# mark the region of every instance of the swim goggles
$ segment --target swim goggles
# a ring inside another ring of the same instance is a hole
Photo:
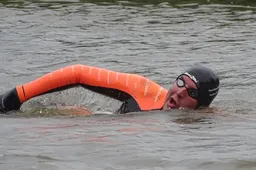
[[[188,93],[188,95],[192,98],[197,99],[198,95],[198,90],[194,88],[190,88],[186,87],[185,82],[182,76],[179,76],[176,80],[176,82],[177,86],[181,88],[181,87],[185,87],[187,89]]]

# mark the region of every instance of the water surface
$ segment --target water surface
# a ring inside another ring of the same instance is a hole
[[[106,68],[112,70],[139,74],[149,78],[168,88],[178,74],[194,64],[200,63],[212,68],[217,72],[221,81],[221,88],[219,94],[212,105],[215,111],[189,111],[179,110],[168,112],[159,111],[146,113],[137,113],[125,115],[107,115],[102,113],[111,113],[119,104],[115,101],[90,92],[81,88],[76,88],[55,94],[51,94],[32,99],[23,105],[22,111],[6,116],[1,116],[0,151],[0,169],[97,169],[172,169],[176,170],[201,169],[249,170],[256,168],[255,136],[256,120],[255,112],[256,68],[255,49],[256,39],[256,16],[254,2],[247,1],[243,3],[230,4],[191,2],[185,4],[153,3],[139,3],[122,1],[94,3],[86,1],[0,1],[0,78],[0,88],[3,92],[19,84],[25,83],[53,70],[72,64],[83,64]],[[55,115],[56,111],[50,108],[57,105],[75,105],[88,107],[99,114],[93,116],[71,116]],[[53,113],[42,117],[40,111]]]

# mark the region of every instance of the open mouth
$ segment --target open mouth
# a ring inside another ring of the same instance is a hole
[[[175,99],[172,97],[171,96],[167,104],[167,105],[169,109],[172,109],[177,107],[177,103]]]

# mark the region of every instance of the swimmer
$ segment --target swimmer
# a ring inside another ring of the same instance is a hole
[[[81,86],[87,89],[100,94],[113,98],[122,102],[121,108],[116,112],[122,114],[124,113],[143,111],[160,110],[185,109],[196,109],[209,107],[212,102],[217,95],[219,90],[219,78],[212,70],[202,65],[193,67],[187,70],[176,78],[174,82],[168,90],[164,88],[155,82],[139,75],[112,71],[106,69],[79,64],[75,65],[71,65],[48,73],[34,80],[18,86],[0,95],[0,113],[7,114],[13,110],[19,110],[22,104],[30,99],[44,94],[58,91],[77,86]]]

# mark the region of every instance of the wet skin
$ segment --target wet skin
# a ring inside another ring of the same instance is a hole
[[[185,84],[186,87],[179,87],[177,84],[177,80],[175,81],[168,91],[165,102],[163,106],[163,110],[178,109],[184,108],[185,109],[195,109],[197,105],[197,100],[189,96],[187,88],[193,88],[197,89],[197,87],[195,83],[187,76],[186,75],[182,75],[181,78],[184,80]]]

